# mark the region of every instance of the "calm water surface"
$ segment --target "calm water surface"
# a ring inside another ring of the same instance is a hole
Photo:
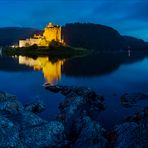
[[[84,57],[80,57],[67,60],[67,59],[60,60],[56,59],[52,60],[47,57],[36,57],[32,58],[20,56],[18,57],[8,57],[0,56],[0,90],[8,92],[16,95],[20,101],[24,104],[32,102],[36,100],[43,100],[46,105],[46,110],[40,115],[46,119],[51,120],[55,119],[56,115],[58,111],[58,104],[62,101],[64,97],[59,94],[54,94],[44,89],[43,85],[46,81],[53,84],[70,85],[84,86],[89,87],[96,91],[97,93],[105,96],[105,102],[107,107],[105,111],[101,113],[99,117],[99,121],[107,128],[111,127],[113,124],[121,122],[125,116],[129,115],[137,111],[141,111],[143,107],[148,105],[148,101],[146,100],[138,102],[137,105],[131,108],[124,108],[120,101],[120,96],[125,93],[134,92],[148,92],[148,57],[138,53],[129,55],[128,53],[102,53],[104,54],[92,55]]]

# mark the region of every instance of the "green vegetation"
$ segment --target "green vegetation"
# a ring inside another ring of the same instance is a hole
[[[31,46],[27,47],[17,48],[9,48],[11,47],[6,48],[3,50],[3,54],[11,56],[15,55],[32,56],[45,56],[61,58],[68,58],[70,57],[83,55],[88,54],[88,50],[87,49],[77,48],[73,48],[68,46],[64,46],[60,44],[59,44],[54,41],[55,42],[53,42],[48,46],[50,47],[39,47],[36,45]]]

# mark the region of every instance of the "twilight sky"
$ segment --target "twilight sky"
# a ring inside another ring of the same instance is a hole
[[[42,29],[49,23],[47,22],[52,22],[56,24],[64,25],[65,23],[76,22],[90,22],[110,26],[118,30],[121,34],[125,35],[129,35],[144,39],[146,41],[148,41],[148,0],[0,0],[0,27],[14,26],[27,27],[32,27]]]

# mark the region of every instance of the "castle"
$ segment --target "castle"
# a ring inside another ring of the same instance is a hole
[[[51,42],[52,40],[53,42],[53,40],[58,42],[60,43],[64,43],[63,39],[62,38],[61,27],[57,25],[53,25],[52,23],[49,23],[47,27],[45,27],[43,34],[44,35],[35,35],[33,36],[35,37],[24,40],[19,40],[19,47],[26,47],[31,46],[35,44],[38,46],[49,46]]]

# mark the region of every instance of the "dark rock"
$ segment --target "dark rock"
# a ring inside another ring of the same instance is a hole
[[[59,92],[65,96],[66,96],[71,93],[75,94],[79,96],[91,97],[91,98],[99,96],[97,94],[89,88],[85,87],[81,87],[67,86],[54,85],[46,84],[45,87],[46,89],[52,92],[57,93]],[[100,98],[103,99],[103,96],[99,95]]]
[[[67,86],[63,87],[62,91],[61,89],[61,94],[65,96],[69,95],[73,90],[73,88],[71,87],[65,87]]]
[[[63,88],[62,86],[58,86],[47,84],[45,84],[44,87],[50,91],[56,93],[60,92]]]
[[[47,124],[44,124],[40,126],[35,126],[28,128],[24,129],[21,133],[22,141],[27,147],[55,147],[59,148],[64,147],[65,143],[66,145],[65,141],[64,126],[63,127],[62,123],[55,121],[56,122],[51,122]]]
[[[126,148],[132,147],[136,147],[141,148],[148,147],[148,114],[148,108],[146,107],[142,112],[134,113],[136,114],[127,117],[125,121],[125,123],[115,126],[114,130],[113,131],[115,137],[114,142],[115,147]]]
[[[53,86],[49,85],[49,86],[45,88],[53,92],[59,92],[65,96],[65,98],[63,102],[59,105],[59,108],[60,112],[57,118],[58,120],[62,122],[65,128],[65,133],[67,137],[68,141],[70,141],[70,147],[77,147],[81,148],[86,147],[93,147],[95,148],[102,147],[102,148],[107,146],[107,140],[102,136],[103,132],[103,128],[95,121],[97,117],[102,110],[104,110],[105,107],[103,103],[104,97],[100,95],[97,95],[95,92],[88,88],[84,87],[63,86]]]
[[[17,101],[15,96],[10,95],[2,92],[0,94],[0,114],[1,112],[0,121],[0,147],[46,147],[53,148],[51,147],[63,148],[67,147],[74,148],[100,148],[113,147],[117,148],[142,147],[148,147],[148,108],[146,107],[143,111],[127,117],[125,123],[115,126],[111,132],[107,134],[107,138],[105,138],[105,131],[102,127],[97,120],[99,114],[104,108],[103,100],[103,96],[97,94],[89,88],[81,87],[55,86],[50,86],[50,90],[61,93],[65,96],[65,100],[59,105],[60,112],[57,117],[57,121],[49,122],[39,117],[36,113],[42,111],[45,107],[43,103],[39,102],[33,103],[25,106],[25,109],[22,104]],[[123,102],[127,102],[133,104],[129,101],[137,100],[135,101],[141,100],[147,98],[147,95],[141,94],[133,95],[132,97],[127,94],[122,96]]]
[[[17,125],[19,127],[22,129],[28,128],[36,126],[40,126],[44,124],[45,124],[49,123],[45,120],[44,120],[35,114],[30,112],[25,111],[21,113],[14,116],[7,116],[7,118]]]
[[[124,107],[130,107],[136,105],[138,101],[148,99],[148,94],[142,93],[135,93],[129,94],[127,93],[125,94],[120,97],[121,103]]]
[[[128,122],[133,122],[140,123],[140,124],[144,122],[144,120],[146,124],[146,121],[148,125],[148,107],[147,107],[143,109],[143,111],[135,113],[134,115],[131,115],[125,118],[125,121]]]
[[[18,145],[20,141],[19,132],[19,128],[15,125],[11,121],[4,117],[0,116],[0,147],[14,147],[18,146]]]
[[[84,87],[63,86],[55,85],[57,86],[50,85],[46,85],[46,89],[51,90],[49,91],[59,92],[65,96],[66,96],[63,102],[59,105],[60,113],[58,116],[58,119],[62,120],[64,124],[70,126],[73,121],[80,116],[83,112],[84,111],[86,111],[88,116],[89,115],[92,118],[96,118],[97,116],[100,112],[101,111],[105,109],[105,107],[103,103],[104,98],[100,95],[97,95],[95,92],[88,88]]]
[[[16,96],[10,94],[0,91],[0,102],[2,102],[12,100],[16,100]]]
[[[79,113],[79,115],[81,111],[83,106],[86,102],[85,102],[83,97],[79,96],[75,96],[77,97],[73,96],[75,97],[65,98],[64,102],[60,105],[59,110],[60,108],[60,114],[64,115],[64,122],[68,123],[69,125],[69,123],[67,122],[72,121],[72,119],[73,119],[75,115]]]
[[[17,101],[16,96],[12,95],[2,92],[0,92],[0,111],[2,114],[9,113],[15,114],[19,112],[22,112],[24,108],[23,109],[23,105],[19,102]]]
[[[88,89],[84,89],[84,87],[81,91],[81,88],[73,88],[70,93],[66,95],[65,100],[61,103],[59,107],[60,111],[60,118],[61,116],[63,120],[64,118],[64,122],[67,122],[69,125],[69,121],[73,121],[74,118],[76,118],[84,112],[82,111],[86,111],[92,118],[95,113],[97,114],[101,112],[100,111],[104,110],[105,107],[102,101],[102,96],[98,96],[92,91]],[[96,119],[96,116],[95,117]]]
[[[132,122],[127,123],[129,122],[125,123],[124,123],[115,127],[114,132],[115,130],[116,136],[115,147],[118,148],[118,147],[123,148],[135,147],[139,148],[148,147],[148,127],[143,126],[136,124],[138,123]]]
[[[104,130],[99,124],[92,120],[87,116],[83,116],[85,117],[80,118],[75,125],[76,126],[74,131],[79,133],[77,138],[73,146],[71,147],[78,148],[106,148],[108,144],[107,140],[102,136],[104,132]]]
[[[62,147],[66,144],[67,144],[65,140],[64,127],[62,123],[58,122],[57,121],[48,123],[47,121],[43,120],[39,117],[38,116],[28,112],[24,112],[22,115],[16,116],[15,121],[14,118],[12,118],[8,119],[3,117],[0,117],[0,147],[17,147],[21,146],[30,147]]]
[[[42,119],[38,116],[33,113],[25,111],[21,113],[12,117],[13,116],[6,117],[10,119],[19,129],[19,134],[20,140],[23,145],[23,146],[28,147],[62,147],[64,144],[65,146],[65,140],[64,127],[62,123],[56,121],[54,122],[48,122]]]
[[[36,101],[38,102],[29,103],[31,104],[26,104],[24,107],[25,110],[28,111],[35,113],[39,113],[44,111],[45,109],[45,104],[41,101]]]
[[[34,103],[25,107],[25,110],[22,104],[16,100],[16,97],[2,92],[0,94],[0,108],[1,112],[0,121],[0,147],[52,147],[63,147],[68,143],[65,139],[64,127],[62,123],[58,121],[52,122],[45,121],[35,114],[32,112],[37,112],[42,111],[44,107],[42,103],[40,102]]]

